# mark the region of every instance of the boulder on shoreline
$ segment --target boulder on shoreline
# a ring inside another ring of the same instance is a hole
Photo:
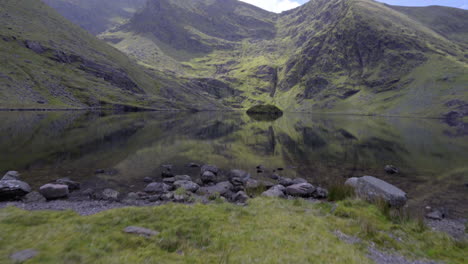
[[[406,193],[397,187],[386,182],[382,180],[376,178],[372,176],[366,176],[359,178],[351,178],[347,180],[345,184],[353,187],[358,195],[369,200],[374,201],[377,199],[382,199],[386,201],[390,206],[398,208],[404,206],[407,201],[407,197]]]
[[[316,191],[316,187],[309,183],[301,183],[297,184],[291,185],[287,187],[286,186],[285,193],[288,195],[295,197],[301,197],[305,198],[312,197],[313,193]]]
[[[185,180],[179,180],[175,182],[174,181],[174,185],[176,189],[181,188],[182,188],[189,192],[193,192],[193,193],[197,191],[200,187],[199,185],[191,181]]]
[[[275,197],[284,198],[286,197],[284,193],[284,192],[286,188],[282,185],[275,185],[266,191],[262,193],[262,196],[269,197]]]
[[[1,180],[0,183],[0,201],[6,200],[17,199],[24,196],[29,193],[31,192],[31,187],[25,182],[18,180]]]
[[[159,194],[163,194],[167,193],[171,190],[171,186],[168,185],[164,183],[158,182],[153,182],[155,183],[151,183],[145,187],[144,191],[147,193]]]
[[[63,184],[47,184],[40,187],[39,191],[47,200],[51,200],[56,199],[67,197],[69,194],[69,190],[67,185]]]
[[[20,180],[20,173],[16,171],[8,171],[2,178],[0,181],[13,180]]]

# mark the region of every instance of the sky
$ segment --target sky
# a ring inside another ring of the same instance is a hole
[[[441,5],[455,7],[459,8],[468,9],[468,0],[379,0],[377,1],[387,3],[393,5],[416,6]],[[274,12],[279,13],[286,10],[292,9],[301,5],[309,0],[240,0],[257,6],[264,9]]]

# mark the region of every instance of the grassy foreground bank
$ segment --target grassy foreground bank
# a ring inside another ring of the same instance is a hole
[[[466,263],[468,249],[465,243],[455,241],[444,234],[433,232],[416,221],[407,220],[399,223],[390,220],[376,207],[360,200],[351,199],[339,202],[335,208],[329,203],[314,203],[304,200],[285,200],[258,198],[249,201],[249,205],[245,207],[220,202],[208,205],[197,204],[193,205],[173,204],[155,207],[115,209],[90,216],[80,216],[71,211],[63,212],[40,211],[30,212],[11,207],[0,210],[0,263],[11,263],[8,256],[17,251],[31,248],[39,251],[39,255],[25,263],[348,263],[373,263],[366,256],[369,245],[373,244],[381,250],[394,251],[409,258],[423,258],[441,260],[447,263]],[[158,236],[147,238],[126,234],[121,230],[130,225],[148,228],[162,232]],[[363,239],[355,244],[348,244],[338,239],[334,233],[336,230]]]

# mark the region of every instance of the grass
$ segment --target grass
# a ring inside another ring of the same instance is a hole
[[[62,212],[40,211],[30,212],[11,207],[0,210],[0,227],[2,231],[0,242],[0,263],[8,263],[8,256],[18,250],[33,248],[39,251],[39,255],[27,263],[346,263],[372,263],[366,256],[368,243],[375,243],[378,247],[394,250],[404,255],[442,260],[448,263],[463,263],[466,258],[466,243],[454,241],[445,235],[427,230],[418,230],[412,221],[399,224],[392,223],[374,206],[359,200],[345,200],[338,203],[336,211],[331,215],[330,211],[331,205],[327,203],[313,204],[301,199],[295,200],[285,200],[262,198],[251,199],[248,206],[242,207],[222,202],[207,205],[197,204],[192,205],[172,204],[156,207],[134,208],[126,208],[107,211],[91,216],[80,216],[70,211]],[[150,239],[123,233],[123,228],[130,225],[148,228],[162,232],[157,236]],[[337,229],[349,235],[360,237],[364,242],[352,245],[341,242],[333,233]],[[401,241],[397,241],[391,237],[399,237]]]

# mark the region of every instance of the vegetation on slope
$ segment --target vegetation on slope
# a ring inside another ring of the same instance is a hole
[[[0,225],[2,232],[0,251],[1,259],[7,264],[9,255],[21,249],[32,248],[37,249],[40,254],[29,262],[34,263],[53,263],[57,262],[78,263],[297,263],[373,263],[367,257],[367,247],[373,245],[385,251],[393,251],[404,255],[408,258],[426,258],[444,261],[448,263],[464,263],[466,255],[466,244],[456,242],[446,235],[430,231],[416,221],[392,222],[375,207],[358,200],[347,200],[338,203],[337,209],[332,212],[332,206],[327,204],[316,204],[303,200],[282,200],[259,198],[250,201],[248,206],[244,207],[223,203],[205,205],[197,204],[192,205],[170,204],[158,207],[136,208],[126,208],[108,211],[91,216],[80,216],[72,212],[28,212],[13,208],[0,209]],[[123,229],[128,226],[139,226],[159,231],[160,235],[150,238],[141,237],[124,233]],[[351,236],[361,238],[360,242],[350,245],[336,237],[337,230]]]
[[[0,54],[2,58],[0,65],[0,108],[73,108],[119,106],[136,107],[156,109],[193,108],[223,108],[216,102],[212,102],[209,98],[184,90],[183,84],[156,71],[150,71],[138,65],[121,52],[69,22],[40,1],[28,0],[21,1],[5,0],[0,5],[0,23],[4,26],[0,27]]]
[[[459,41],[466,33],[466,27],[456,26],[467,24],[467,11],[434,7],[429,20],[422,21],[421,16],[402,13],[398,9],[368,0],[355,0],[311,1],[301,7],[278,15],[261,12],[255,7],[230,1],[180,1],[151,0],[146,9],[135,15],[130,22],[100,37],[110,41],[118,48],[149,65],[162,70],[165,66],[160,63],[165,62],[178,76],[204,82],[212,78],[225,83],[221,86],[235,91],[220,100],[234,108],[247,108],[254,105],[268,103],[275,104],[286,110],[367,114],[441,116],[452,110],[466,112],[467,93],[463,86],[467,81],[467,60],[464,56],[465,44]],[[224,23],[201,23],[201,14]],[[242,25],[232,17],[241,17],[252,24]],[[185,19],[153,19],[161,16],[162,11],[165,17],[182,17]],[[267,34],[258,34],[261,24],[265,26]],[[243,28],[256,32],[255,36],[244,33]],[[436,26],[442,19],[447,21],[442,25]]]

